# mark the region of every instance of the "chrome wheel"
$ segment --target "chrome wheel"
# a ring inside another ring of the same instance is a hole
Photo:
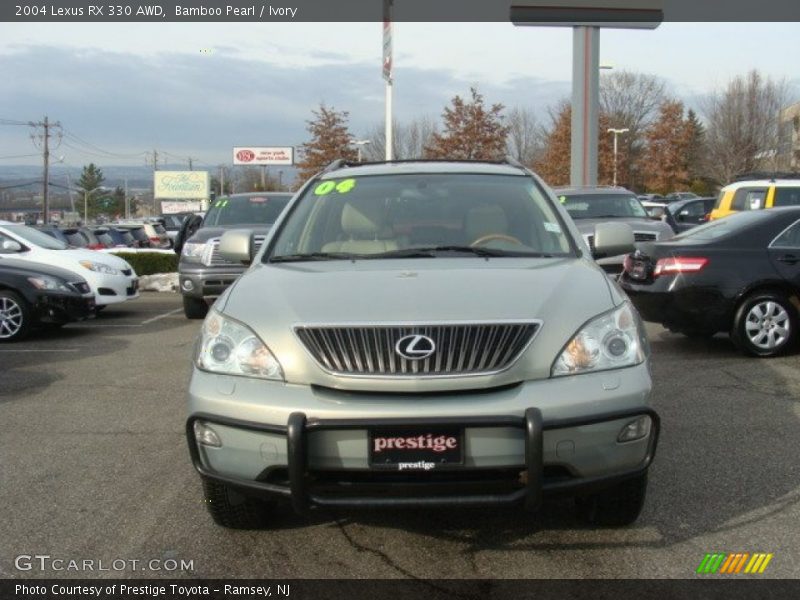
[[[773,350],[785,344],[789,339],[791,332],[791,324],[789,315],[785,309],[778,303],[770,300],[766,300],[753,305],[748,312],[745,321],[745,331],[750,342],[756,347],[763,350]]]
[[[23,327],[24,318],[22,307],[12,299],[7,297],[0,297],[0,339],[9,339],[18,335]]]

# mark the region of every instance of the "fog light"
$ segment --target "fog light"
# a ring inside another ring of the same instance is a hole
[[[221,447],[222,443],[217,433],[212,428],[201,421],[198,420],[194,422],[193,428],[196,441],[200,444],[212,447]]]
[[[181,285],[183,290],[188,292],[193,290],[194,286],[193,282],[189,279],[184,279]]]
[[[640,439],[649,436],[651,428],[652,422],[651,416],[643,415],[623,426],[618,436],[618,442],[628,442]]]

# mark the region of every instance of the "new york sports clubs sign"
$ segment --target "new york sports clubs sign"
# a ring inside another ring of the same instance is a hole
[[[233,165],[282,165],[287,166],[293,164],[293,147],[233,147]]]

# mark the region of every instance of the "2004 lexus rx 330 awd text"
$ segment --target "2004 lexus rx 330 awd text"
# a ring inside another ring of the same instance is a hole
[[[285,498],[301,513],[316,507],[484,505],[520,504],[534,510],[548,493],[575,496],[579,515],[591,523],[620,526],[635,521],[644,503],[647,471],[655,452],[660,420],[647,403],[651,387],[647,343],[639,316],[620,289],[596,265],[585,242],[553,194],[537,176],[513,162],[401,162],[352,166],[338,161],[304,184],[256,252],[252,232],[237,229],[223,235],[219,252],[227,259],[253,264],[217,301],[205,320],[197,344],[189,393],[188,438],[192,459],[201,476],[208,509],[218,524],[245,529],[273,524],[272,502]],[[613,256],[633,250],[633,233],[627,225],[598,224],[594,239],[595,255]]]

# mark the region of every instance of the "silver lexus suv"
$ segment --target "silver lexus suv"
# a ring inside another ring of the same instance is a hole
[[[274,524],[273,501],[285,499],[301,514],[315,507],[377,507],[520,504],[535,510],[544,495],[574,495],[578,514],[589,523],[619,526],[635,521],[644,503],[647,471],[656,449],[660,418],[647,404],[651,386],[647,343],[641,321],[625,295],[592,259],[589,248],[556,197],[538,177],[510,159],[503,162],[398,162],[351,166],[338,160],[302,186],[257,250],[253,232],[239,229],[223,234],[219,250],[225,259],[252,265],[210,308],[197,343],[189,394],[188,441],[192,459],[203,483],[206,505],[217,524],[240,529]],[[633,250],[633,231],[625,224],[603,223],[594,230],[594,249],[612,255]]]

